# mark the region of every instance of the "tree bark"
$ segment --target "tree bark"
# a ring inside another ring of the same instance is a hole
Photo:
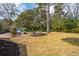
[[[46,9],[47,21],[47,33],[51,32],[50,31],[50,24],[49,26],[50,22],[49,24],[50,19],[49,8],[50,7],[48,2]]]

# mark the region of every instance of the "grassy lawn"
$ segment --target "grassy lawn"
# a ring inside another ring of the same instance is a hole
[[[64,55],[69,56],[75,55],[76,57],[78,55],[79,57],[79,34],[75,33],[68,33],[56,32],[52,32],[46,35],[40,36],[31,36],[30,34],[22,35],[24,36],[15,37],[11,37],[11,39],[10,40],[19,44],[24,45],[26,49],[23,50],[23,52],[30,56],[32,55],[33,56],[47,56],[45,55],[49,56],[53,55],[54,56],[66,56]]]

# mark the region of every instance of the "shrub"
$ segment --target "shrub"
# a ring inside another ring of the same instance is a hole
[[[72,32],[75,33],[79,33],[79,28],[76,28],[72,29]]]
[[[67,20],[65,20],[64,23],[64,32],[77,32],[77,22],[75,20],[69,19]]]
[[[11,34],[15,34],[13,35],[17,34],[16,28],[15,30],[14,28],[11,32]]]

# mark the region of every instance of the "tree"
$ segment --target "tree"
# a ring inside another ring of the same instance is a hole
[[[28,10],[27,10],[21,13],[15,21],[18,27],[21,28],[27,28],[27,30],[30,30],[33,31],[31,30],[36,31],[34,30],[39,31],[44,31],[42,30],[46,31],[44,30],[46,27],[46,15],[45,10],[39,10],[39,8],[34,8],[36,9]]]
[[[46,3],[42,4],[44,3],[39,4],[41,3],[37,4],[40,6],[38,7],[42,9],[40,10],[44,9],[42,10],[46,10],[47,19],[46,24],[47,22],[47,32],[51,31],[48,29],[50,28],[49,25],[50,18],[49,13],[49,6],[50,8],[49,3]]]
[[[77,19],[79,18],[79,3],[75,3],[73,4],[64,4],[65,8],[64,7],[65,13],[64,15],[66,18]],[[73,7],[73,8],[72,9],[72,7]]]
[[[64,4],[62,3],[58,3],[54,5],[54,13],[52,17],[52,30],[55,31],[62,31],[63,29],[63,22],[64,24],[63,20],[65,19],[63,13],[64,15],[63,7],[64,9]]]
[[[50,31],[50,23],[51,19],[50,21],[50,15],[49,10],[50,12],[50,6],[57,4],[55,3],[38,3],[38,7],[42,10],[42,9],[46,11],[47,12],[45,12],[47,17],[45,18],[47,18],[46,21],[47,19],[46,24],[47,25],[46,28],[47,26],[46,30],[48,34]]]
[[[13,19],[18,13],[17,14],[18,10],[15,4],[13,3],[1,3],[0,6],[0,16],[4,19]]]
[[[79,22],[78,19],[78,3],[76,6],[74,3],[75,8],[74,6],[73,9],[69,6],[70,4],[69,5],[60,3],[59,3],[55,5],[54,10],[55,12],[53,18],[52,16],[53,20],[53,24],[52,22],[53,28],[54,31],[58,31],[61,32],[59,31],[70,32],[79,32],[78,29],[79,29],[77,25],[77,22]],[[65,10],[65,8],[66,8],[66,9]],[[73,12],[73,10],[74,10],[74,11]],[[75,12],[75,10],[76,10],[76,11]]]
[[[30,29],[32,23],[34,16],[33,18],[34,14],[33,10],[27,10],[23,12],[22,12],[15,21],[18,28],[26,28]]]
[[[16,6],[16,4],[12,3],[0,3],[0,18],[2,18],[3,19],[2,24],[2,29],[5,31],[10,31],[10,27],[13,23],[13,20],[12,19],[16,18],[14,17],[18,15],[18,10]]]
[[[4,19],[3,21],[2,19],[2,28],[3,32],[10,32],[10,28],[13,23],[13,20]]]
[[[2,20],[0,20],[0,33],[2,30]]]
[[[49,34],[50,29],[49,25],[50,27],[49,23],[50,24],[49,22],[50,20],[49,9],[49,2],[46,7],[46,11],[47,17],[47,31]]]
[[[64,10],[64,4],[62,3],[57,3],[54,7],[54,16],[58,18],[61,18],[62,17],[64,13],[63,8]]]
[[[79,17],[79,3],[75,3],[75,7],[73,13],[74,11],[74,15],[77,20]]]
[[[38,18],[36,19],[39,23],[40,24],[39,29],[40,27],[41,31],[46,31],[46,26],[47,24],[46,19],[47,21],[46,10],[46,3],[40,3],[36,4],[39,6],[36,8],[35,9],[35,13],[37,13],[36,17]]]

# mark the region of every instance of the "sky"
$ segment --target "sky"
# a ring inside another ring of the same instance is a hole
[[[34,3],[22,3],[20,4],[16,4],[18,8],[21,12],[28,9],[32,9],[37,7],[38,6]],[[54,12],[53,7],[52,5],[50,8],[50,13]]]
[[[19,10],[22,11],[29,9],[32,9],[36,7],[36,4],[34,3],[23,3],[19,4],[15,4],[17,5]]]
[[[21,12],[28,9],[32,9],[38,7],[36,4],[37,3],[17,3],[16,5]],[[50,13],[54,13],[54,6],[52,6],[54,5],[50,6]],[[67,3],[68,6],[69,4],[72,9],[71,8],[72,12],[74,7],[73,3],[68,3],[70,4]]]
[[[16,5],[20,11],[19,14],[25,10],[32,9],[36,8],[37,7],[39,6],[34,3],[17,3]],[[50,6],[50,12],[51,14],[54,13],[54,8],[53,7],[55,6]],[[17,16],[13,19],[15,19],[19,16]]]
[[[29,9],[33,9],[39,6],[35,3],[15,3],[16,6],[20,12],[19,13],[19,14],[24,11]],[[50,13],[54,12],[53,11],[53,6],[51,6],[50,9]],[[19,16],[17,16],[12,19],[15,19]],[[0,19],[2,19],[1,16]]]
[[[18,8],[21,12],[20,13],[25,10],[30,9],[32,9],[38,7],[35,3],[22,3],[20,4],[15,4],[19,7]],[[75,3],[66,3],[63,5],[68,6],[69,6],[72,13],[76,11],[75,9],[74,11],[75,7]],[[49,14],[54,14],[54,5],[53,5],[51,6],[50,7],[49,12],[51,13]],[[68,12],[68,8],[66,6],[63,10],[65,13]],[[72,15],[75,16],[75,14]],[[16,16],[16,18],[17,18],[17,17]]]
[[[19,10],[20,10],[19,14],[25,10],[30,9],[32,9],[38,7],[36,4],[37,3],[15,3]],[[50,6],[50,14],[53,14],[54,12],[54,6]],[[72,3],[71,6],[72,10],[71,8],[72,11],[74,6]],[[15,18],[17,18],[16,16]]]
[[[38,6],[34,3],[16,3],[16,6],[20,12],[19,13],[19,14],[24,11],[29,9],[33,9],[37,7]],[[12,19],[14,20],[19,16],[17,16]]]

